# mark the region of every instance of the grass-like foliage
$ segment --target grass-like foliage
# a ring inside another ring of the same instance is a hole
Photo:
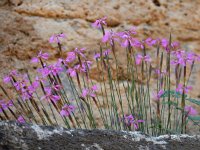
[[[21,74],[16,71],[11,71],[8,75],[3,78],[3,83],[0,87],[4,95],[4,99],[0,101],[0,120],[16,120],[21,123],[34,123],[48,125],[64,125],[68,128],[84,128],[88,129],[95,128],[101,128],[119,130],[138,130],[151,135],[186,133],[191,128],[199,126],[200,117],[198,115],[198,111],[193,107],[199,107],[200,101],[190,98],[188,94],[192,88],[188,84],[194,65],[200,61],[200,56],[192,52],[182,50],[178,42],[173,42],[171,37],[168,39],[156,39],[148,38],[144,40],[137,38],[137,33],[135,28],[120,32],[108,31],[103,28],[106,26],[106,17],[95,21],[92,26],[100,30],[103,34],[101,42],[98,46],[99,52],[94,52],[94,57],[92,61],[85,56],[86,48],[76,48],[64,55],[62,40],[67,39],[66,35],[62,33],[53,35],[48,42],[57,44],[60,57],[56,63],[52,64],[48,63],[49,54],[45,52],[40,51],[38,55],[31,60],[31,63],[35,63],[42,65],[37,71],[37,76],[30,75],[28,69],[25,74]],[[98,76],[99,82],[91,79],[91,72],[95,70],[95,76]],[[119,49],[123,49],[123,56],[118,55]],[[122,65],[121,57],[126,58]],[[9,94],[11,89],[13,94]]]

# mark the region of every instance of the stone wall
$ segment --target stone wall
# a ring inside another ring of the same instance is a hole
[[[171,150],[175,150],[179,149],[184,150],[198,150],[200,145],[200,136],[178,135],[164,135],[157,137],[151,137],[138,132],[115,131],[107,130],[99,130],[95,129],[93,130],[71,129],[67,129],[60,127],[46,126],[42,126],[27,124],[20,124],[13,122],[0,122],[0,149],[5,150],[15,150],[19,149],[28,150],[48,150],[53,149],[66,150],[76,150],[80,149],[85,150],[131,150],[162,150],[166,149]]]
[[[177,40],[182,43],[183,48],[200,53],[200,29],[200,1],[196,0],[124,0],[113,1],[105,0],[36,0],[1,0],[0,5],[0,64],[1,76],[8,72],[9,70],[14,68],[22,71],[25,67],[30,70],[34,68],[28,63],[31,57],[36,54],[38,50],[42,49],[51,53],[53,57],[52,60],[57,57],[56,45],[50,45],[48,42],[49,37],[53,34],[63,32],[67,34],[67,39],[63,41],[63,45],[65,45],[65,51],[69,51],[77,47],[86,47],[88,50],[88,56],[89,56],[99,49],[97,45],[100,41],[101,37],[100,31],[91,28],[91,23],[97,19],[107,15],[108,19],[108,28],[113,28],[113,30],[118,31],[128,29],[132,26],[136,26],[140,36],[143,38],[152,37],[169,37],[170,31],[172,34],[173,40]],[[200,97],[200,87],[198,86],[200,83],[200,69],[199,67],[195,69],[196,75],[191,78],[190,82],[194,87],[193,97]],[[125,59],[122,58],[122,64]]]

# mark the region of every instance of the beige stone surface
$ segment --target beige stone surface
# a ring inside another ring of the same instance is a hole
[[[171,31],[174,40],[178,40],[185,49],[192,50],[200,54],[200,1],[198,0],[117,0],[47,0],[1,0],[0,5],[0,75],[2,76],[11,69],[16,68],[19,70],[26,68],[32,69],[32,65],[29,65],[30,58],[36,54],[38,50],[42,49],[51,53],[53,57],[52,60],[57,56],[56,45],[47,43],[49,38],[53,33],[65,32],[68,38],[62,41],[66,51],[69,51],[76,47],[85,47],[88,49],[87,53],[90,57],[99,47],[96,45],[100,42],[101,36],[100,31],[92,28],[90,24],[97,19],[107,15],[108,19],[108,28],[112,28],[114,31],[118,31],[128,29],[132,26],[136,26],[140,36],[143,38],[150,37],[169,37]],[[200,97],[200,87],[198,86],[200,83],[200,70],[198,66],[195,71],[197,73],[192,77],[191,82],[195,89],[193,93],[195,97]],[[125,58],[121,57],[122,65]],[[119,55],[123,53],[122,51],[118,51]]]

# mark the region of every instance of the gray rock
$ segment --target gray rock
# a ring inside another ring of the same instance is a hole
[[[45,150],[53,149],[60,150],[64,149],[71,150],[79,149],[92,150],[130,150],[161,150],[167,149],[174,150],[178,149],[185,150],[191,149],[192,150],[198,150],[200,145],[200,136],[178,135],[164,135],[157,137],[151,137],[147,135],[137,132],[117,131],[96,129],[92,130],[82,129],[66,129],[62,127],[44,126],[35,125],[27,124],[20,124],[15,122],[9,121],[2,121],[0,124],[0,149],[12,150],[19,149],[26,149],[36,150],[40,149]]]

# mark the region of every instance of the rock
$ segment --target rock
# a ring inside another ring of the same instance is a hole
[[[62,32],[66,33],[67,38],[62,41],[65,53],[77,47],[87,47],[86,55],[91,59],[95,51],[98,51],[102,35],[100,31],[91,27],[91,23],[97,19],[102,17],[107,16],[108,28],[117,31],[128,29],[133,26],[137,27],[138,33],[141,38],[146,38],[150,36],[154,38],[159,37],[169,37],[170,31],[172,34],[172,40],[178,40],[187,51],[192,50],[200,54],[199,46],[200,48],[200,8],[199,10],[200,1],[182,0],[177,1],[169,0],[142,0],[110,1],[106,0],[102,1],[94,0],[41,0],[0,0],[0,73],[0,77],[1,77],[8,73],[10,70],[15,69],[22,72],[24,68],[29,70],[30,73],[34,74],[36,66],[30,65],[30,59],[41,49],[44,51],[49,52],[52,56],[50,61],[54,61],[57,57],[57,44],[49,44],[48,39],[52,34]],[[200,69],[198,66],[195,70],[195,75],[192,75],[189,84],[193,86],[193,90],[190,96],[195,98],[200,97],[199,90],[200,92]],[[116,53],[120,58],[120,71],[123,72],[123,67],[126,61],[125,53],[119,48]],[[93,66],[92,74],[91,78],[100,81],[96,66]],[[119,76],[121,80],[127,79],[129,75],[123,74]]]
[[[157,137],[151,137],[147,135],[137,132],[117,131],[96,129],[92,130],[80,129],[66,129],[62,127],[45,126],[41,126],[29,124],[21,124],[14,122],[10,122],[0,121],[0,149],[5,149],[9,150],[22,149],[26,150],[30,149],[35,150],[43,149],[41,150],[58,149],[66,149],[71,150],[78,149],[93,150],[91,149],[104,150],[111,150],[109,149],[118,150],[120,149],[133,150],[131,149],[140,150],[146,149],[151,150],[158,150],[171,149],[169,150],[178,149],[186,150],[193,149],[198,149],[200,145],[200,136],[178,135],[164,135]]]
[[[113,30],[119,31],[121,30],[128,29],[133,25],[137,27],[140,36],[144,38],[149,36],[156,37],[169,37],[169,32],[172,32],[173,40],[179,40],[186,49],[191,49],[199,53],[200,40],[200,20],[199,18],[200,12],[198,8],[200,5],[200,1],[188,1],[190,0],[180,1],[154,0],[146,2],[145,0],[137,1],[102,1],[92,0],[89,2],[86,0],[74,0],[76,1],[64,0],[42,0],[44,1],[36,0],[3,0],[0,4],[1,8],[0,9],[0,40],[1,44],[0,49],[0,59],[2,63],[0,69],[7,68],[5,71],[1,72],[1,75],[12,68],[16,68],[18,63],[24,62],[24,67],[28,67],[28,62],[32,56],[36,54],[38,50],[42,49],[49,52],[55,57],[57,47],[48,43],[48,40],[51,35],[55,33],[63,32],[67,34],[67,39],[63,41],[63,45],[65,45],[65,50],[68,51],[76,47],[84,47],[88,48],[88,56],[93,51],[97,51],[98,49],[97,43],[100,43],[101,33],[97,30],[91,28],[91,23],[97,19],[107,15],[108,28],[113,27]]]

